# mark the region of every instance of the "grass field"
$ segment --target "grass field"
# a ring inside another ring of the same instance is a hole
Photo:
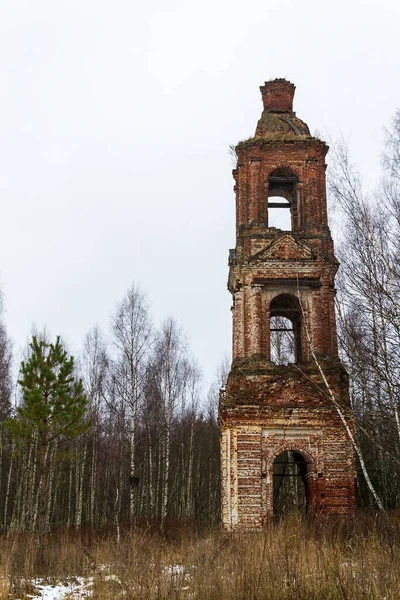
[[[151,524],[142,524],[134,529],[122,531],[119,545],[114,531],[54,532],[46,537],[44,551],[40,553],[35,538],[24,534],[3,534],[0,540],[0,598],[28,598],[39,592],[32,580],[39,578],[46,583],[84,582],[79,591],[54,597],[66,598],[89,597],[100,599],[181,599],[185,598],[245,600],[271,599],[322,600],[341,598],[352,600],[364,599],[395,600],[400,599],[400,514],[361,516],[351,519],[315,519],[290,516],[261,533],[224,533],[218,528],[208,528],[195,523],[170,523],[163,536]]]

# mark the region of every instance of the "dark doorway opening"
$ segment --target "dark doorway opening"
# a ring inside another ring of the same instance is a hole
[[[273,470],[273,504],[274,516],[278,519],[284,515],[293,512],[297,512],[301,514],[306,514],[308,509],[307,494],[307,475],[310,464],[298,450],[287,450],[279,455],[274,461]]]

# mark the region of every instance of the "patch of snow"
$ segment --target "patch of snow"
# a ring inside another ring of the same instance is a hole
[[[61,582],[54,585],[44,584],[41,580],[34,580],[32,581],[38,593],[26,595],[28,597],[33,599],[48,600],[62,600],[67,596],[69,600],[76,600],[84,598],[92,598],[92,588],[93,580],[91,577],[85,578],[81,577],[77,577],[63,584]]]
[[[163,569],[164,573],[174,576],[178,576],[186,574],[185,573],[185,567],[182,565],[177,564],[175,565],[171,565]]]
[[[106,575],[104,578],[105,581],[115,581],[120,584],[122,585],[122,583],[120,579],[115,575]]]
[[[71,577],[62,583],[60,582],[52,585],[44,582],[42,579],[36,579],[30,580],[34,587],[34,592],[23,597],[35,600],[80,600],[93,598],[93,577]],[[191,576],[186,570],[185,566],[178,564],[172,564],[162,568],[162,574],[168,578],[175,579],[181,578],[187,582],[191,579]],[[110,569],[109,565],[97,565],[96,574],[104,581],[113,581],[122,586],[122,582],[120,578],[114,574],[110,573]],[[120,590],[118,594],[127,595],[127,590]],[[180,589],[187,591],[190,588],[186,585]],[[195,569],[195,565],[191,568]]]

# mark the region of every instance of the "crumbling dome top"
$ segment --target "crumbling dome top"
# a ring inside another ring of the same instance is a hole
[[[293,100],[295,89],[295,85],[285,79],[276,79],[266,82],[260,88],[264,109],[256,128],[255,137],[270,140],[281,140],[303,137],[310,137],[310,132],[307,124],[297,117],[293,109]]]

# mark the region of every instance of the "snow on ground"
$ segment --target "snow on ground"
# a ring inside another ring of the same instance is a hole
[[[35,592],[30,594],[26,594],[25,598],[45,600],[62,600],[67,597],[70,600],[75,600],[87,598],[92,598],[92,589],[93,579],[90,577],[86,578],[80,577],[76,577],[65,583],[58,583],[54,585],[45,584],[40,580],[33,580],[32,583],[35,588]]]
[[[49,584],[42,580],[38,579],[31,580],[30,584],[33,589],[23,597],[35,600],[82,600],[86,598],[93,599],[93,577],[72,577],[62,583]],[[169,580],[188,580],[192,577],[186,571],[185,566],[178,564],[163,567],[162,572]],[[115,575],[105,573],[110,569],[105,565],[100,565],[97,569],[97,573],[103,581],[113,581],[121,585],[121,580]],[[120,590],[120,594],[125,595],[127,590]],[[190,590],[187,585],[181,588],[183,590]]]

